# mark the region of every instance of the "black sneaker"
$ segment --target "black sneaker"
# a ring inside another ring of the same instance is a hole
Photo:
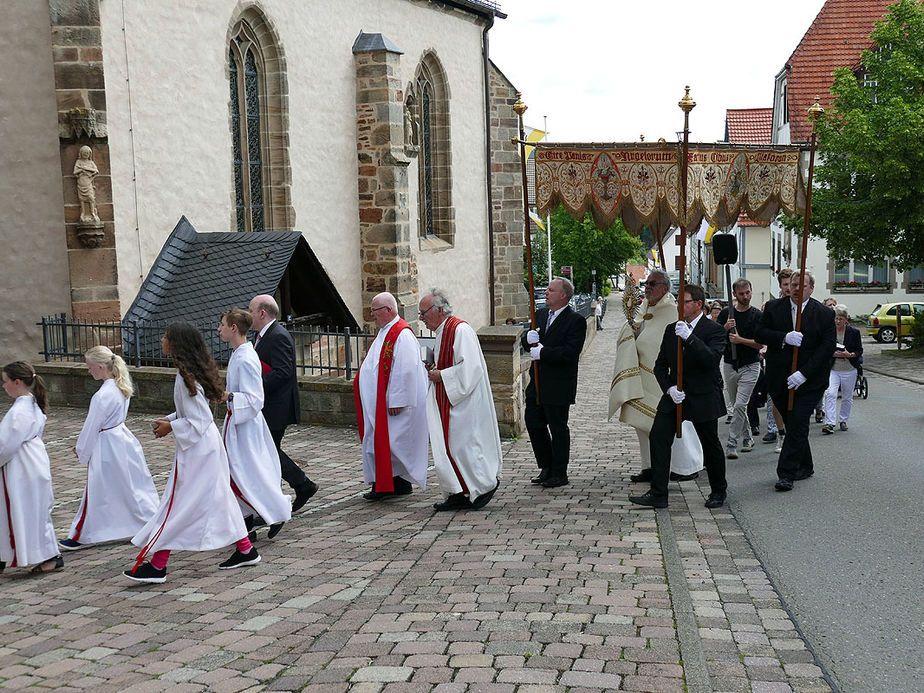
[[[165,583],[166,568],[158,570],[147,561],[137,568],[131,571],[123,571],[123,575],[129,579],[137,582],[150,583]]]
[[[70,551],[79,550],[87,546],[69,538],[58,541],[59,546],[64,549]]]
[[[762,442],[767,444],[772,443],[776,441],[778,436],[776,432],[769,432],[762,437]]]
[[[308,501],[312,497],[318,492],[318,485],[308,479],[307,483],[296,491],[296,495],[293,501],[291,511],[293,514],[302,508]]]
[[[237,549],[231,557],[219,565],[219,569],[230,569],[253,565],[260,563],[261,557],[254,546],[248,554],[242,554]]]

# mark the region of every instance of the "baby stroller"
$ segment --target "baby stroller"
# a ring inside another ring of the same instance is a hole
[[[869,394],[867,378],[863,375],[862,356],[861,358],[861,362],[857,367],[857,377],[855,387],[855,395],[860,398],[867,399]]]

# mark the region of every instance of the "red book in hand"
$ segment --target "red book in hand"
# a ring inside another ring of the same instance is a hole
[[[273,370],[271,366],[265,362],[261,360],[261,375],[265,375],[269,373]]]

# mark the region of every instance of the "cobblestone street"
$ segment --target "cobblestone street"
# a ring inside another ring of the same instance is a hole
[[[671,484],[671,509],[656,511],[631,506],[627,499],[639,455],[633,430],[605,420],[616,328],[609,323],[582,361],[578,403],[572,410],[571,485],[546,491],[528,482],[536,470],[527,438],[505,442],[505,474],[495,500],[482,512],[434,513],[431,506],[440,496],[432,469],[427,490],[381,503],[363,501],[359,444],[354,429],[310,427],[291,428],[283,445],[322,487],[316,497],[270,542],[262,529],[257,543],[264,560],[256,567],[220,572],[216,565],[231,552],[173,553],[164,585],[133,585],[119,575],[132,564],[137,550],[123,542],[65,554],[66,569],[40,578],[12,568],[0,576],[0,686],[127,691],[355,690],[360,691],[562,691],[569,690],[809,692],[831,690],[731,513],[703,508],[705,486]],[[86,474],[71,453],[85,412],[53,408],[45,431],[56,492],[55,527],[62,538],[75,512]],[[160,491],[172,463],[173,440],[154,441],[148,416],[130,416],[129,425],[142,441]]]

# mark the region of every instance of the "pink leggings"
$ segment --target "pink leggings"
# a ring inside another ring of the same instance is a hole
[[[150,561],[152,567],[158,570],[163,570],[167,565],[170,554],[170,550],[161,550],[154,553]],[[252,548],[252,544],[247,535],[236,543],[236,549],[242,554],[249,554]]]

